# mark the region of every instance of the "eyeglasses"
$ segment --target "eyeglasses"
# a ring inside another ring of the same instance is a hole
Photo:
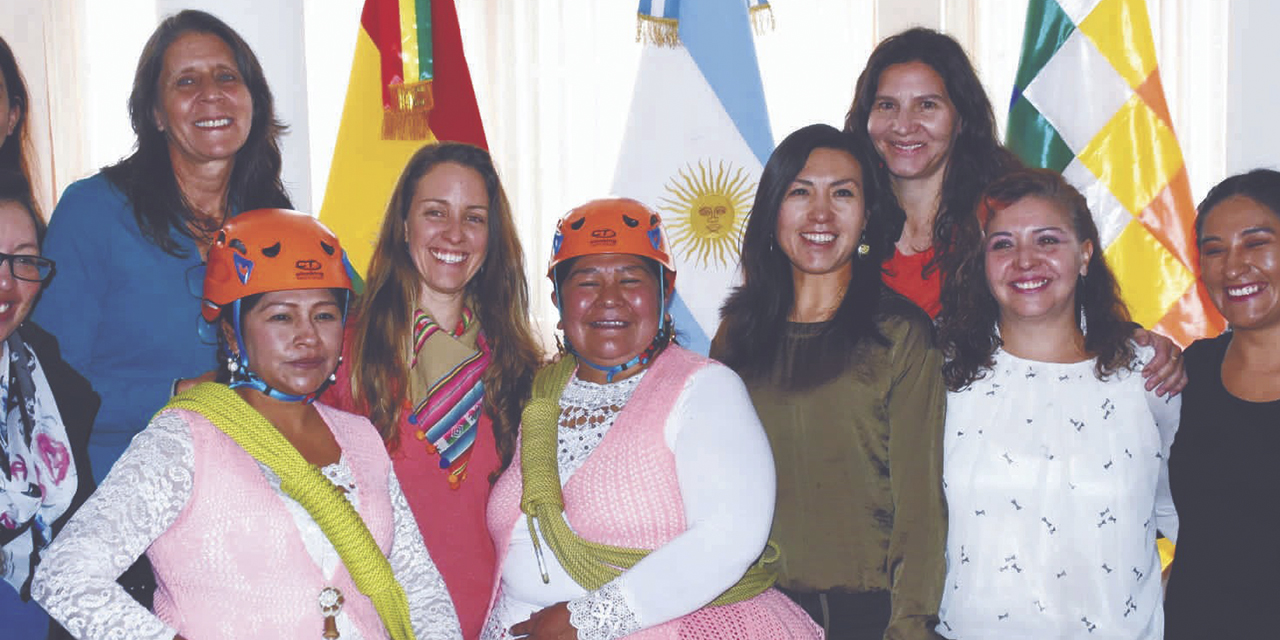
[[[55,261],[40,256],[27,254],[9,254],[0,252],[0,264],[8,262],[11,275],[20,280],[31,282],[43,282],[53,275],[55,268]]]

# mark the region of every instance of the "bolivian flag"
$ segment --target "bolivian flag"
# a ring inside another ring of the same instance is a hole
[[[1184,346],[1198,338],[1216,336],[1226,324],[1198,287],[1193,223],[1195,215],[1186,168],[1172,125],[1161,84],[1147,11],[1144,0],[1030,0],[1007,132],[1007,145],[1029,165],[1057,169],[1086,196],[1098,228],[1108,264],[1114,272],[1134,321],[1168,336]]]
[[[395,182],[411,155],[424,144],[440,139],[461,141],[488,148],[462,44],[454,0],[366,0],[363,8],[348,89],[320,217],[341,238],[355,268],[363,274],[371,256],[374,242]]]

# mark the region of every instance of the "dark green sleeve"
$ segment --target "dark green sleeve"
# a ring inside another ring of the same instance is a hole
[[[947,516],[942,484],[942,441],[946,394],[941,374],[942,355],[934,343],[932,327],[926,320],[913,318],[905,321],[895,337],[891,359],[894,376],[888,399],[890,482],[894,507],[894,522],[888,549],[888,565],[892,602],[892,612],[885,640],[912,640],[938,637],[934,631],[945,577],[945,551]]]

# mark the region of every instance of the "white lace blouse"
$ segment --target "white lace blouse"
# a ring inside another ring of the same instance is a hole
[[[1140,370],[1150,358],[1150,348],[1140,348],[1134,371],[1121,370],[1105,381],[1094,376],[1094,360],[1066,364],[1034,362],[998,350],[993,371],[961,392],[949,393],[944,441],[944,484],[949,510],[946,580],[937,632],[948,638],[1112,638],[1157,640],[1164,636],[1160,562],[1155,542],[1157,529],[1173,540],[1177,534],[1177,518],[1168,488],[1167,457],[1178,424],[1180,397],[1165,399],[1145,390]]]
[[[57,621],[82,640],[105,640],[125,637],[143,640],[171,640],[177,632],[137,603],[114,580],[178,519],[191,496],[195,462],[192,435],[185,421],[173,412],[159,416],[137,435],[98,488],[71,520],[48,550],[33,582],[32,595]],[[387,560],[407,596],[412,626],[419,640],[450,640],[462,637],[452,602],[441,577],[429,555],[393,470],[388,481],[394,524],[393,544]],[[280,490],[280,479],[265,465],[258,466],[292,516],[309,556],[327,577],[332,577],[341,562],[336,550],[305,508]],[[357,507],[361,492],[344,457],[322,469],[325,476],[345,491],[346,498]],[[342,640],[362,638],[342,610],[335,619]]]
[[[714,363],[690,377],[665,425],[664,441],[673,452],[688,529],[597,591],[589,593],[568,575],[544,541],[540,544],[551,582],[544,585],[534,552],[532,535],[524,518],[517,519],[501,572],[501,594],[482,633],[483,640],[504,640],[512,637],[508,629],[543,608],[566,600],[579,640],[611,640],[692,612],[704,606],[740,578],[766,544],[772,520],[775,494],[775,474],[770,446],[743,383],[729,368]],[[604,386],[572,378],[560,399],[562,414],[559,430],[558,463],[562,486],[586,461],[605,436],[645,374]]]

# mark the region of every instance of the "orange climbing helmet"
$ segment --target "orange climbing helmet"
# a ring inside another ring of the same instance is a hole
[[[209,322],[215,322],[225,306],[246,296],[275,291],[326,288],[353,289],[349,262],[335,235],[314,217],[300,212],[282,209],[258,209],[239,214],[226,222],[217,233],[209,250],[203,289],[202,317]]]
[[[548,269],[548,277],[555,281],[555,270],[558,265],[570,259],[586,255],[614,253],[635,255],[653,260],[663,267],[665,289],[669,292],[674,285],[676,270],[661,217],[649,207],[638,201],[626,198],[607,198],[594,200],[573,209],[558,222],[552,248],[552,255]]]

